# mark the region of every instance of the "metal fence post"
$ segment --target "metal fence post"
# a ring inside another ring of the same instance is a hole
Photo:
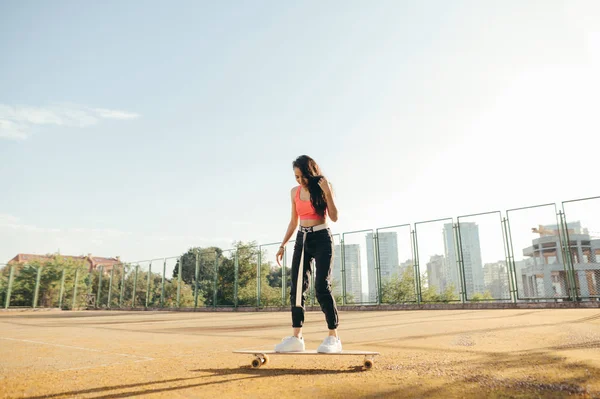
[[[238,307],[238,286],[239,268],[238,249],[235,250],[234,259],[234,307]]]
[[[413,260],[414,286],[417,305],[420,305],[422,302],[422,295],[420,275],[420,266],[418,252],[418,243],[416,230],[411,229],[411,248],[413,255]]]
[[[111,272],[109,282],[109,287],[107,303],[107,308],[111,309],[111,301],[112,291],[112,287],[114,272],[114,264],[111,269]]]
[[[376,274],[377,305],[382,305],[382,290],[380,254],[379,237],[378,231],[376,230],[373,235],[373,242],[375,262],[375,276]]]
[[[260,307],[261,303],[260,304],[261,292],[261,270],[262,256],[261,258],[262,252],[262,247],[260,246],[258,247],[259,251],[258,253],[257,272],[257,307]]]
[[[213,307],[216,308],[217,304],[217,299],[218,279],[218,254],[219,253],[215,252],[215,276],[214,281],[213,300]]]
[[[195,267],[195,271],[194,292],[194,308],[195,310],[198,306],[198,285],[200,260],[200,256],[199,251],[196,251]]]
[[[514,257],[514,249],[512,239],[512,234],[510,224],[510,220],[508,217],[508,210],[507,212],[506,224],[507,232],[507,246],[511,261],[510,268],[511,266],[514,279],[513,283],[514,285],[514,298],[513,302],[516,303],[519,299],[518,286],[519,278],[517,273],[516,264]]]
[[[76,308],[77,302],[76,300],[77,296],[77,289],[79,274],[79,268],[75,270],[74,287],[73,294],[72,305],[71,309],[73,310]]]
[[[165,287],[165,283],[166,265],[166,257],[164,260],[163,266],[163,270],[161,288],[161,294],[160,305],[162,309],[164,306]]]
[[[63,300],[64,292],[65,280],[66,274],[66,270],[64,269],[62,270],[61,279],[61,286],[59,296],[59,303],[58,308],[61,309],[62,309]]]
[[[138,274],[139,268],[139,264],[136,264],[135,268],[134,281],[133,289],[132,302],[132,308],[135,308],[136,306],[135,302],[136,298],[137,284]]]
[[[573,260],[567,223],[564,213],[562,211],[558,211],[559,228],[562,236],[564,265],[570,292],[570,299],[575,302],[579,299],[577,281],[575,277]]]
[[[516,269],[514,263],[514,256],[511,250],[511,245],[512,237],[510,237],[509,224],[508,218],[504,217],[502,220],[502,225],[504,245],[506,265],[507,265],[507,272],[509,279],[509,295],[512,303],[517,303],[517,296],[518,296],[516,284]]]
[[[455,250],[457,257],[457,262],[458,274],[460,286],[460,298],[462,304],[468,301],[467,292],[465,273],[463,256],[462,249],[462,241],[460,229],[460,222],[455,223],[457,224],[453,224],[455,244]]]
[[[98,285],[97,291],[98,289],[97,295],[96,302],[94,306],[96,308],[98,308],[99,304],[100,304],[102,287],[102,281],[103,269],[104,269],[103,265],[100,265],[97,269],[99,274]]]
[[[282,280],[281,278],[282,284],[282,306],[286,306],[286,302],[287,280],[286,272],[287,264],[287,250],[284,246],[284,250],[282,262]]]
[[[32,306],[34,310],[37,306],[39,293],[40,282],[41,278],[41,273],[43,266],[39,266],[37,269],[36,283],[35,286],[34,297],[32,305]]]
[[[343,233],[340,239],[341,259],[340,265],[341,269],[342,287],[342,305],[346,305],[347,303],[346,283],[345,262],[345,251],[344,236]]]
[[[6,296],[5,305],[5,309],[8,309],[10,304],[10,300],[12,291],[12,287],[14,278],[14,268],[16,267],[11,265],[10,267],[8,284]]]
[[[177,308],[180,308],[180,295],[181,291],[182,273],[182,269],[183,257],[182,255],[179,259],[178,266],[178,275],[177,294],[177,298],[176,300],[177,304]]]
[[[122,264],[122,274],[120,291],[119,302],[119,308],[122,308],[123,298],[124,294],[125,278],[126,272],[126,268],[125,264]]]
[[[152,265],[152,261],[150,261],[149,266],[149,268],[147,278],[147,286],[145,302],[145,308],[148,308],[150,295],[150,289],[151,279],[150,281],[151,275]]]

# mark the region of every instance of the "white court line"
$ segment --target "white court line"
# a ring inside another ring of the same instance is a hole
[[[139,360],[131,362],[120,362],[109,364],[105,364],[89,366],[78,367],[76,368],[63,369],[57,370],[62,372],[67,371],[71,371],[89,369],[104,367],[114,366],[116,365],[129,364],[133,363],[144,362],[153,360],[155,359],[148,359],[146,360]]]
[[[48,343],[40,341],[27,340],[10,338],[0,337],[0,339],[25,342],[54,346],[61,347],[90,351],[94,352],[98,352],[115,355],[120,356],[131,357],[135,357],[147,360],[154,360],[153,358],[135,355],[115,353],[101,350],[74,346],[58,344]]]
[[[97,352],[106,354],[126,357],[130,357],[142,359],[134,361],[133,363],[139,362],[150,361],[154,360],[154,358],[135,355],[117,353],[105,351],[97,349],[86,348],[82,347],[50,343],[39,341],[12,338],[0,337],[0,339],[14,341],[23,342],[46,345],[51,346],[81,350],[93,352]],[[91,368],[100,367],[104,367],[113,365],[118,364],[125,364],[122,362],[120,363],[116,363],[93,366],[87,366],[79,368],[66,369],[62,369],[58,371],[68,371]]]

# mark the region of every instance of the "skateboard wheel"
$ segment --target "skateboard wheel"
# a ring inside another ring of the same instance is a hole
[[[252,362],[251,364],[253,368],[259,368],[262,364],[262,363],[261,359],[257,358],[255,358]]]
[[[264,365],[268,364],[269,360],[269,358],[266,354],[262,359]]]
[[[372,369],[373,365],[373,361],[369,359],[364,361],[364,365],[365,369],[369,370]]]

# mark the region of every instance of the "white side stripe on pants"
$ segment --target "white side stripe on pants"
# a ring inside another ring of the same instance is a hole
[[[304,260],[305,244],[307,233],[305,230],[303,233],[303,237],[302,250],[300,260],[296,284],[296,294],[295,307],[301,307],[302,305],[301,299],[303,288],[303,274],[304,276],[303,268]]]

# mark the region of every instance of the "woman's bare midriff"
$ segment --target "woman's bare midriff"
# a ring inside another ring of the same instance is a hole
[[[300,222],[300,226],[303,227],[311,227],[316,226],[322,224],[323,224],[327,221],[324,219],[308,219],[306,220],[301,220]]]

